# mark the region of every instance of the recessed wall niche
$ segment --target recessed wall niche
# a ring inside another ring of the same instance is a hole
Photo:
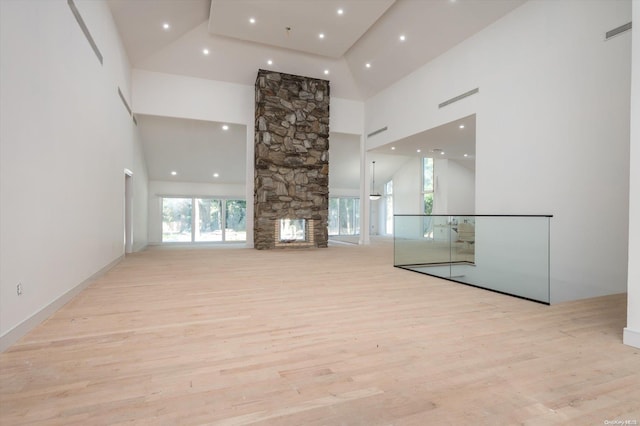
[[[255,87],[255,145],[254,248],[259,249],[317,247],[327,247],[329,147],[329,108],[330,92],[329,81],[259,69]],[[291,227],[295,224],[295,239]]]

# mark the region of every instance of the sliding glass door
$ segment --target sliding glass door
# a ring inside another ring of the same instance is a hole
[[[162,214],[163,218],[162,227],[162,242],[188,242],[192,241],[192,198],[162,198]]]
[[[246,200],[226,200],[225,215],[225,231],[224,235],[225,241],[246,241]]]
[[[204,198],[162,197],[162,242],[211,242],[246,241],[246,200],[232,199]]]
[[[329,204],[328,227],[328,233],[330,236],[345,235],[359,235],[360,231],[359,226],[359,198],[344,197],[346,198],[329,198]]]
[[[222,218],[221,216],[222,200],[214,199],[195,199],[198,207],[197,209],[196,230],[194,237],[194,241],[199,242],[218,242],[223,241],[222,232]]]

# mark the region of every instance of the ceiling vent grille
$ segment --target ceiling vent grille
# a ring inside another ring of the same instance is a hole
[[[101,65],[103,64],[103,57],[88,29],[73,0],[67,0],[68,5],[81,29],[86,38],[97,57]]]
[[[129,114],[130,115],[132,115],[132,111],[129,106],[120,88],[118,86],[118,94],[121,100]]]
[[[632,22],[629,22],[625,24],[606,32],[605,36],[605,40],[607,40],[632,29]]]
[[[386,126],[384,127],[379,129],[372,132],[367,135],[368,138],[372,137],[378,134],[388,130],[388,127]]]
[[[479,88],[476,88],[457,96],[443,102],[438,105],[439,108],[442,108],[453,103],[458,101],[475,94],[479,92]]]

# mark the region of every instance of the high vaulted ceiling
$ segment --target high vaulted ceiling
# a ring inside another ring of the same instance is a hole
[[[367,99],[474,34],[525,2],[525,0],[107,0],[133,68],[250,85],[254,85],[257,69],[271,69],[282,72],[330,80],[332,96],[360,100]],[[245,170],[236,166],[245,162],[245,130],[231,126],[226,132],[220,129],[225,124],[139,115],[138,121],[150,178],[156,180],[220,183],[243,183]],[[441,148],[447,152],[442,158],[452,158],[464,162],[475,155],[475,117],[466,117],[466,131],[460,131],[458,121],[378,148],[369,154],[369,160],[377,160],[376,177],[381,181],[389,178],[399,166],[413,156],[440,156],[434,149]],[[332,133],[330,183],[333,188],[358,188],[360,176],[359,137]]]
[[[108,0],[113,15],[133,68],[253,85],[259,68],[331,80],[333,96],[351,99],[365,99],[377,93],[495,21],[524,2],[518,0],[212,0]],[[164,23],[170,24],[168,30],[163,28]],[[202,54],[205,48],[210,54]]]
[[[334,58],[341,58],[396,0],[374,0],[345,2],[344,0],[309,0],[287,1],[285,8],[282,1],[265,0],[261,1],[249,0],[212,0],[208,28],[210,33],[242,40]]]

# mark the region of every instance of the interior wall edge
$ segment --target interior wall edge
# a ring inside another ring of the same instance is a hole
[[[143,251],[148,247],[149,243],[147,242],[143,243],[135,244],[134,243],[133,250],[134,253]]]

